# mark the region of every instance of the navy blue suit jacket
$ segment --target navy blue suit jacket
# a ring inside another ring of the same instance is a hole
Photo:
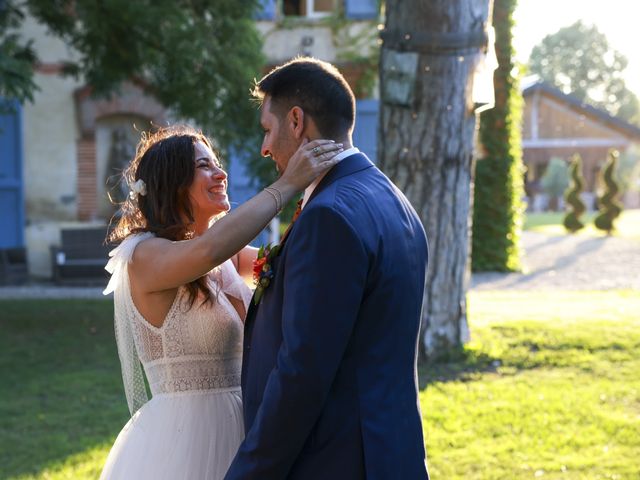
[[[423,227],[409,201],[364,154],[355,154],[343,160],[323,178],[300,215],[272,265],[275,273],[258,307],[250,307],[245,327],[242,385],[246,436],[225,479],[398,479],[407,480],[428,478],[417,394],[416,358],[427,257],[427,243]]]

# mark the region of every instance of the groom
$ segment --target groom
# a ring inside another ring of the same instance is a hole
[[[270,262],[274,274],[257,307],[251,304],[245,326],[242,387],[246,436],[225,478],[270,480],[285,479],[323,480],[348,479],[428,479],[417,394],[416,355],[427,260],[427,245],[424,229],[407,199],[375,165],[351,143],[356,99],[341,74],[330,64],[309,58],[298,58],[273,70],[256,85],[255,94],[261,102],[261,122],[264,132],[262,155],[272,157],[281,172],[304,139],[328,138],[344,144],[343,160],[304,192],[302,211],[281,246],[278,256]]]

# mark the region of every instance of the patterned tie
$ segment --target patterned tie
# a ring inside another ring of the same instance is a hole
[[[297,207],[294,213],[291,221],[280,241],[280,245],[282,245],[283,244],[291,229],[293,225],[301,213],[302,210],[303,198],[300,198],[297,203]]]

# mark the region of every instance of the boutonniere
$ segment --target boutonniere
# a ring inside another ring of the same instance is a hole
[[[254,305],[258,305],[264,293],[264,290],[270,285],[271,279],[275,276],[271,265],[273,261],[279,253],[280,245],[271,246],[271,243],[260,247],[257,257],[253,264],[253,279],[256,286],[254,297]]]

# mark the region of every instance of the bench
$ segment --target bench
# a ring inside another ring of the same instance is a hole
[[[0,249],[0,285],[13,285],[24,284],[28,279],[27,254],[24,247],[15,247],[13,248],[4,248]]]
[[[109,275],[104,268],[109,258],[108,253],[114,246],[106,244],[107,226],[102,226],[61,229],[61,246],[51,246],[53,279],[57,284],[76,285],[106,285]]]

